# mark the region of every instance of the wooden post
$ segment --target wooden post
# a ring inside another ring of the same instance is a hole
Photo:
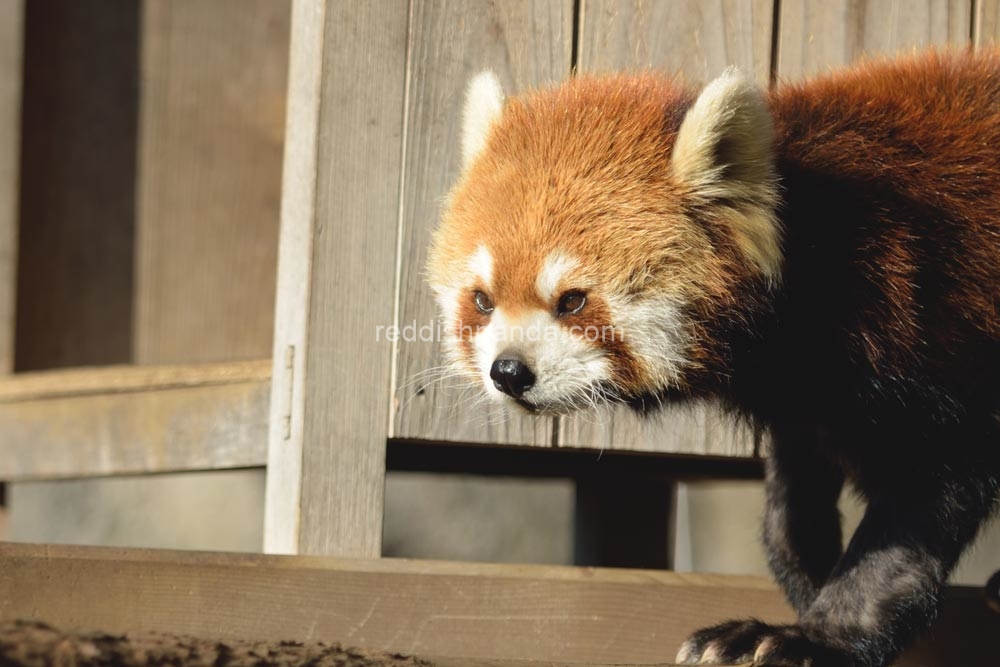
[[[284,166],[265,517],[265,550],[271,552],[380,557],[386,439],[388,434],[391,346],[384,336],[377,340],[376,327],[394,322],[395,280],[409,15],[407,2],[360,3],[347,0],[295,0],[292,13],[289,89]]]
[[[21,90],[23,57],[23,25],[24,9],[23,0],[0,0],[0,374],[11,373],[14,363],[14,314],[16,270],[19,178]],[[0,481],[0,541],[6,537],[5,485]]]
[[[24,8],[23,0],[0,0],[0,373],[9,373],[13,370],[14,307],[16,267],[19,174],[23,25]]]

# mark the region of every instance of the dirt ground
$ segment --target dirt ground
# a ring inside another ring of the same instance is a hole
[[[146,635],[126,636],[95,632],[64,632],[37,621],[17,621],[0,624],[0,665],[23,667],[149,667],[184,665],[188,667],[289,667],[303,665],[314,667],[433,667],[433,663],[418,658],[342,647],[336,644],[284,642],[270,644],[241,641],[206,640],[170,635]]]

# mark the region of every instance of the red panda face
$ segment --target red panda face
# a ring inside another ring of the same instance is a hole
[[[766,113],[758,94],[739,78],[723,80],[725,90],[704,101],[674,82],[648,76],[575,80],[561,87],[505,102],[494,77],[486,73],[473,81],[466,107],[463,175],[453,190],[434,240],[429,265],[430,280],[444,318],[450,362],[499,400],[511,400],[536,412],[560,412],[684,388],[687,369],[699,363],[698,323],[712,299],[724,298],[740,274],[777,272],[778,239],[773,221],[774,189],[770,154],[759,158],[740,141],[752,123],[740,116],[737,130],[719,129],[719,105],[731,116],[731,98],[753,90],[754,111]],[[770,124],[766,121],[756,142],[770,150]],[[746,183],[743,174],[767,179],[762,187]],[[735,167],[727,162],[735,158],[750,163]]]

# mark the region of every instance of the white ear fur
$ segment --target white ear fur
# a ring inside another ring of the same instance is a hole
[[[768,277],[775,280],[780,276],[782,232],[775,211],[778,199],[773,149],[774,131],[770,112],[759,88],[732,66],[704,89],[683,120],[673,150],[671,161],[675,175],[707,203],[721,202],[725,208],[723,218],[732,225],[736,242],[750,260]]]
[[[496,76],[491,70],[485,70],[472,78],[467,89],[463,116],[462,139],[462,160],[463,169],[467,168],[484,147],[491,127],[501,113],[504,103],[504,93]]]

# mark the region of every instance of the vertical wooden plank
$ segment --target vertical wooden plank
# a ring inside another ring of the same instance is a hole
[[[4,483],[0,483],[0,541],[7,541],[9,538],[9,520],[7,504],[8,486]]]
[[[764,86],[769,81],[774,7],[772,0],[712,0],[708,2],[651,3],[640,0],[584,0],[581,4],[579,47],[580,69],[584,71],[654,67],[683,73],[689,80],[706,83],[730,65],[736,65],[753,74]],[[741,456],[753,453],[753,433],[738,427],[713,409],[701,405],[668,408],[652,420],[639,418],[624,409],[607,410],[597,415],[575,416],[562,419],[559,431],[559,444],[563,446]]]
[[[24,0],[0,0],[0,374],[12,372],[14,362],[14,308],[17,248],[17,229],[19,173],[22,64]]]
[[[370,557],[380,556],[386,439],[389,421],[391,347],[375,339],[375,327],[393,322],[409,15],[407,2],[358,3],[347,0],[295,0],[293,6],[288,135],[284,164],[282,218],[266,503],[265,544],[266,551]]]
[[[568,77],[571,63],[573,6],[572,0],[500,0],[472,9],[464,3],[415,3],[412,32],[413,52],[409,73],[410,87],[402,214],[402,242],[398,324],[403,335],[410,325],[433,327],[438,313],[424,277],[426,253],[443,197],[457,178],[460,166],[459,129],[466,84],[475,73],[488,68],[496,72],[508,93]],[[475,402],[482,387],[450,380],[434,383],[434,370],[444,363],[437,336],[422,336],[417,335],[398,340],[393,435],[397,437],[514,444],[551,445],[553,420],[523,416],[515,410]]]
[[[139,3],[82,3],[75,0],[25,2],[25,30],[17,300],[16,369],[35,370],[65,366],[119,363],[130,361],[133,281],[133,248],[138,94]]]
[[[142,70],[134,333],[134,360],[139,363],[189,363],[266,357],[271,352],[290,14],[289,0],[146,0],[143,13]]]
[[[978,0],[974,5],[975,12],[973,18],[973,43],[976,48],[986,48],[994,46],[1000,41],[1000,0]]]
[[[320,106],[322,63],[324,3],[293,0],[291,22],[287,111],[282,180],[281,217],[274,326],[272,384],[270,400],[264,531],[264,552],[294,554],[299,552],[299,545],[305,377],[303,362],[306,342],[313,248]]]
[[[779,44],[777,70],[781,78],[796,78],[826,71],[831,68],[847,64],[865,55],[899,53],[926,46],[947,44],[964,45],[969,43],[971,30],[972,0],[803,0],[781,3]]]
[[[579,39],[579,69],[588,72],[654,67],[681,72],[692,81],[706,82],[730,65],[737,65],[752,73],[763,84],[767,84],[770,76],[771,26],[773,18],[773,0],[707,0],[696,2],[652,2],[640,0],[585,0],[580,4]]]

